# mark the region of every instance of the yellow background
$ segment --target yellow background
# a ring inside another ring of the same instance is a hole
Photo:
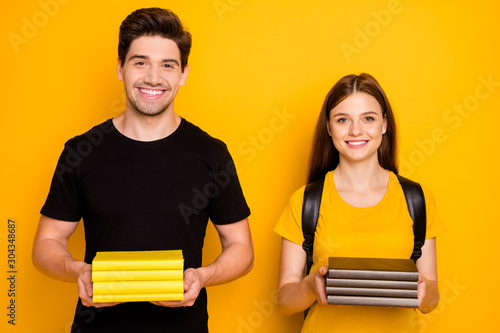
[[[500,182],[496,136],[500,98],[499,6],[496,1],[349,1],[247,0],[165,1],[27,0],[4,3],[0,14],[1,80],[0,142],[1,146],[0,237],[0,331],[5,332],[69,332],[77,294],[76,284],[55,281],[37,272],[31,264],[31,244],[56,163],[65,141],[124,110],[123,84],[116,79],[117,37],[119,24],[134,8],[164,5],[178,14],[194,36],[188,81],[177,97],[176,112],[226,142],[239,168],[239,175],[252,212],[251,225],[255,246],[255,267],[249,275],[231,284],[208,288],[211,332],[299,332],[303,314],[285,318],[275,307],[280,240],[271,230],[292,191],[304,184],[312,133],[323,98],[335,81],[345,74],[367,72],[375,76],[386,91],[396,113],[400,132],[401,173],[431,187],[448,232],[438,240],[439,279],[442,302],[435,311],[421,318],[422,332],[452,332],[489,331],[497,320],[499,218],[497,213]],[[7,219],[16,220],[17,261],[16,326],[7,325]],[[205,263],[213,260],[221,248],[213,227],[209,228],[205,249]],[[80,226],[69,245],[76,258],[83,258],[83,230]]]

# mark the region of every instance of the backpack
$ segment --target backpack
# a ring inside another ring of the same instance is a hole
[[[309,274],[313,261],[313,253],[314,235],[318,219],[324,182],[324,176],[323,178],[310,183],[305,187],[302,211],[302,228],[304,239],[302,247],[306,252],[307,256],[306,261],[306,275]],[[413,221],[414,243],[414,248],[411,257],[415,262],[422,255],[421,248],[425,242],[426,230],[426,213],[425,200],[422,188],[418,183],[398,175],[397,176],[404,193],[409,213]]]

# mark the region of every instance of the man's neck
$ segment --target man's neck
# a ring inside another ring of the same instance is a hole
[[[113,124],[119,132],[129,138],[134,140],[148,142],[162,139],[172,134],[177,129],[182,119],[172,111],[167,110],[159,115],[153,116],[145,116],[129,110],[125,111],[113,119]]]

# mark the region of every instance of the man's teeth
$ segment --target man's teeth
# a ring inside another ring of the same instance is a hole
[[[144,89],[140,89],[140,91],[144,94],[152,96],[159,95],[163,93],[165,91],[161,90],[154,90]]]
[[[366,143],[369,141],[358,141],[354,142],[348,142],[349,145],[361,145]]]

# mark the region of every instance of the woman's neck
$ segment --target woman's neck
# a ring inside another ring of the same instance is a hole
[[[369,165],[362,163],[353,164],[339,163],[333,174],[335,186],[339,194],[346,202],[355,207],[366,207],[373,206],[383,198],[387,190],[389,179],[389,172],[381,167],[378,163]]]

